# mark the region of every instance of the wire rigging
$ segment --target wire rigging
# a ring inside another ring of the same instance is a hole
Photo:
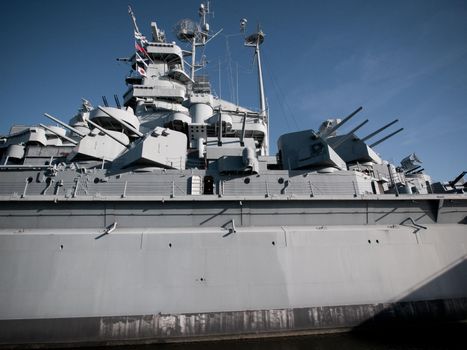
[[[284,115],[286,123],[290,130],[290,125],[288,121],[290,118],[292,123],[293,121],[293,126],[298,130],[300,128],[294,113],[292,109],[285,98],[284,99],[285,94],[283,90],[277,80],[273,71],[270,67],[268,59],[263,59],[266,73],[270,79],[274,91],[279,103],[278,103]],[[264,57],[268,57],[267,53]]]

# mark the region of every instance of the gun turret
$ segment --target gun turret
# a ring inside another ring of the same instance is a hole
[[[93,122],[90,120],[87,121],[87,122],[105,134],[114,140],[122,145],[122,146],[127,147],[128,147],[128,144],[125,143],[119,139],[114,136],[105,129],[97,124]]]
[[[363,107],[359,107],[358,109],[353,112],[345,118],[340,122],[330,129],[325,131],[322,135],[318,135],[325,139],[333,133],[339,128],[343,125],[349,120],[353,117],[359,112],[363,109]]]
[[[127,122],[112,114],[107,111],[107,110],[100,106],[98,106],[98,109],[114,120],[116,121],[125,128],[135,134],[139,137],[142,137],[144,134],[140,132],[140,131],[136,129]]]
[[[333,145],[333,148],[336,149],[338,148],[353,135],[354,135],[354,133],[366,124],[369,120],[367,118],[365,121],[360,124],[350,131],[337,142]]]

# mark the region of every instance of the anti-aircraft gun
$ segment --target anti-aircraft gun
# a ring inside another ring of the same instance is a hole
[[[335,139],[336,131],[359,112],[363,109],[360,107],[342,120],[330,120],[323,123],[318,133],[312,130],[308,130],[290,133],[282,135],[278,140],[278,145],[279,155],[283,168],[291,170],[304,169],[311,169],[329,172],[337,170],[346,170],[347,166],[346,161],[337,150],[338,148],[328,141]],[[353,129],[353,133],[367,122],[366,121]]]
[[[393,190],[398,194],[398,186],[405,185],[405,179],[402,173],[393,165],[383,161],[373,148],[402,131],[403,127],[368,145],[367,141],[396,123],[397,119],[387,124],[366,136],[361,138],[356,135],[356,131],[366,125],[368,118],[346,133],[338,136],[336,131],[362,110],[362,106],[343,119],[329,119],[322,123],[318,132],[311,130],[291,133],[283,135],[278,139],[279,158],[283,169],[294,170],[310,170],[320,172],[332,172],[350,170],[370,177],[374,193],[381,193]]]

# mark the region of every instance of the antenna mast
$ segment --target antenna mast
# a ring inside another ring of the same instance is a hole
[[[128,11],[133,23],[134,28],[135,32],[140,33],[140,31],[136,21],[136,18],[132,9],[131,6],[128,6]]]
[[[259,115],[262,120],[266,123],[267,129],[267,133],[265,136],[262,149],[261,151],[261,155],[268,155],[269,141],[269,122],[266,109],[266,104],[263,79],[261,59],[260,49],[260,45],[263,43],[265,35],[259,26],[258,27],[257,32],[245,38],[245,42],[244,45],[250,47],[255,47],[255,56],[257,60],[258,77],[259,89],[259,102],[260,108]],[[246,19],[242,19],[240,23],[242,33],[245,29],[246,23],[247,23]]]
[[[211,14],[209,1],[205,4],[201,2],[199,10],[200,23],[198,24],[188,19],[184,19],[178,22],[175,29],[176,35],[179,40],[191,43],[191,72],[190,76],[192,81],[194,81],[195,72],[200,68],[204,67],[205,63],[203,60],[198,65],[196,62],[196,47],[205,45],[222,31],[222,29],[213,35],[209,35],[210,27],[206,20],[207,15]]]

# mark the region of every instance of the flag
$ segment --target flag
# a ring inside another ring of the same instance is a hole
[[[135,53],[136,57],[136,60],[137,64],[140,63],[142,63],[147,69],[148,65],[144,59],[138,54],[138,52]]]
[[[147,76],[146,69],[148,68],[148,64],[145,61],[138,53],[139,52],[135,52],[135,59],[136,63],[135,66],[137,71],[140,75],[145,77]]]
[[[140,75],[145,77],[147,76],[146,71],[144,68],[138,65],[137,66],[137,70]]]
[[[148,41],[145,36],[140,33],[141,32],[134,31],[134,36],[136,41],[142,43],[140,44],[144,45],[144,46],[148,44]]]
[[[147,56],[149,56],[145,48],[149,42],[148,41],[145,36],[140,33],[140,32],[135,30],[134,32],[135,42],[135,46],[136,50],[142,53]]]
[[[137,41],[135,41],[135,46],[136,50],[142,53],[147,56],[148,56],[148,54],[145,48]]]
[[[146,63],[146,59],[149,59],[150,62],[154,63],[146,50],[146,46],[150,43],[142,33],[141,33],[137,25],[135,16],[130,6],[128,6],[128,10],[133,22],[134,27],[135,49],[136,49],[135,56],[135,63],[134,68],[138,73],[140,75],[146,77],[147,75],[146,71],[148,67],[148,63]],[[141,53],[142,55],[138,54]]]
[[[153,62],[146,49],[146,47],[149,43],[145,36],[140,33],[136,26],[134,31],[135,45],[136,50],[135,55],[135,60],[136,62],[135,67],[136,71],[142,76],[147,77],[147,72],[148,64],[146,61],[148,58],[153,64]]]

